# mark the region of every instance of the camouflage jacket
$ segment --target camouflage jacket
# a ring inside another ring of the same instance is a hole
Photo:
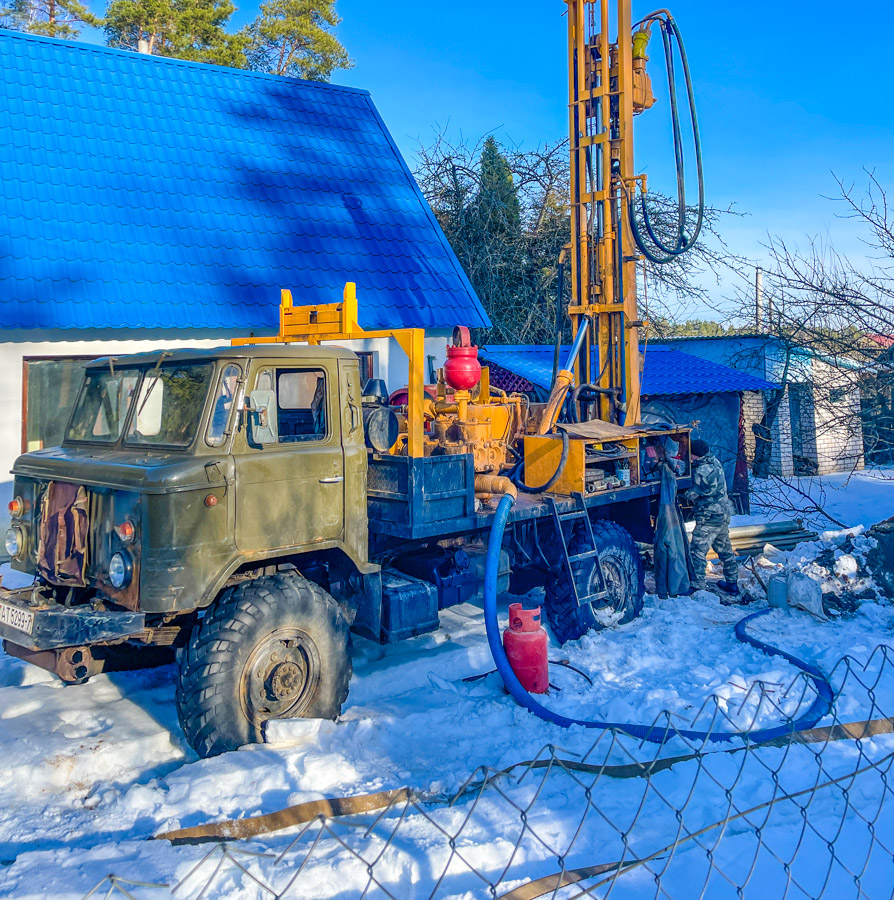
[[[712,454],[708,454],[693,465],[692,473],[693,487],[686,492],[686,496],[693,504],[694,515],[696,522],[719,523],[729,518],[730,508],[724,471],[721,464]]]

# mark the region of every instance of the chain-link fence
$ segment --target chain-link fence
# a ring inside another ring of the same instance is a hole
[[[881,705],[894,698],[894,651],[882,645],[862,664],[846,656],[829,676],[836,693],[835,713],[820,726],[763,744],[688,742],[678,736],[660,744],[644,744],[619,731],[594,732],[592,747],[581,757],[547,745],[537,757],[500,771],[480,767],[459,790],[449,794],[403,789],[301,805],[266,815],[166,834],[166,864],[138,857],[96,885],[87,896],[206,898],[214,897],[303,898],[502,898],[506,900],[596,898],[809,898],[891,897],[894,892],[894,804],[891,769],[894,758],[894,718],[886,718]],[[742,704],[754,710],[755,722],[794,720],[815,695],[810,681],[801,675],[788,685],[758,683]],[[713,731],[731,730],[731,710],[717,700],[692,717]],[[166,871],[177,872],[173,879],[147,877],[147,871]]]

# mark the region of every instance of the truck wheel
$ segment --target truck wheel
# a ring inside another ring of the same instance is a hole
[[[609,596],[603,600],[578,606],[565,565],[546,582],[546,618],[555,637],[561,643],[579,638],[591,630],[598,631],[610,625],[629,622],[641,613],[644,593],[644,577],[642,561],[634,541],[627,531],[614,523],[599,521],[592,525],[598,555],[607,584]],[[578,593],[582,598],[597,589],[598,581],[595,558],[572,561],[572,569]],[[569,543],[569,554],[581,553],[592,549],[584,527],[575,530]]]
[[[295,574],[277,574],[248,581],[226,590],[193,629],[181,658],[176,698],[179,721],[189,745],[203,758],[263,739],[263,723],[272,718],[336,718],[347,696],[352,669],[348,623],[335,600],[318,586]]]

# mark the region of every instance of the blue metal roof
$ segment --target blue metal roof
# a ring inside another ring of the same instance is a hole
[[[0,328],[208,328],[252,330],[277,327],[280,288],[290,288],[297,303],[337,302],[346,281],[356,281],[362,326],[488,327],[488,318],[368,94],[363,91],[0,31]]]
[[[641,349],[645,358],[641,387],[644,396],[666,396],[691,394],[770,390],[779,387],[743,372],[669,348],[649,346]],[[502,367],[547,390],[552,382],[553,347],[546,345],[492,345],[480,348],[481,359]],[[564,365],[567,349],[563,347],[560,356],[560,365]]]

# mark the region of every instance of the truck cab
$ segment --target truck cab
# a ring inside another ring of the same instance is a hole
[[[72,606],[98,598],[111,606],[149,614],[167,614],[205,607],[236,572],[277,558],[328,551],[367,569],[366,452],[363,436],[357,356],[339,348],[280,348],[273,351],[229,348],[144,354],[118,359],[101,359],[89,364],[62,446],[25,454],[15,462],[14,517],[8,541],[14,569],[45,578],[52,593]],[[83,488],[83,511],[48,509],[49,485],[61,482]],[[49,533],[49,514],[71,520],[69,527]]]
[[[364,440],[358,357],[342,348],[274,346],[155,352],[89,363],[61,446],[25,454],[16,461],[12,524],[5,539],[14,569],[35,577],[34,586],[0,594],[0,631],[6,652],[40,665],[75,684],[117,664],[140,646],[176,647],[182,665],[177,706],[186,737],[203,756],[257,739],[265,719],[285,715],[338,715],[350,675],[348,627],[356,612],[349,600],[338,604],[328,590],[336,580],[361,597],[368,579],[377,585],[378,566],[369,563],[366,500],[367,452]],[[223,708],[206,700],[216,689],[241,698]],[[225,685],[218,683],[222,668],[236,673]]]

